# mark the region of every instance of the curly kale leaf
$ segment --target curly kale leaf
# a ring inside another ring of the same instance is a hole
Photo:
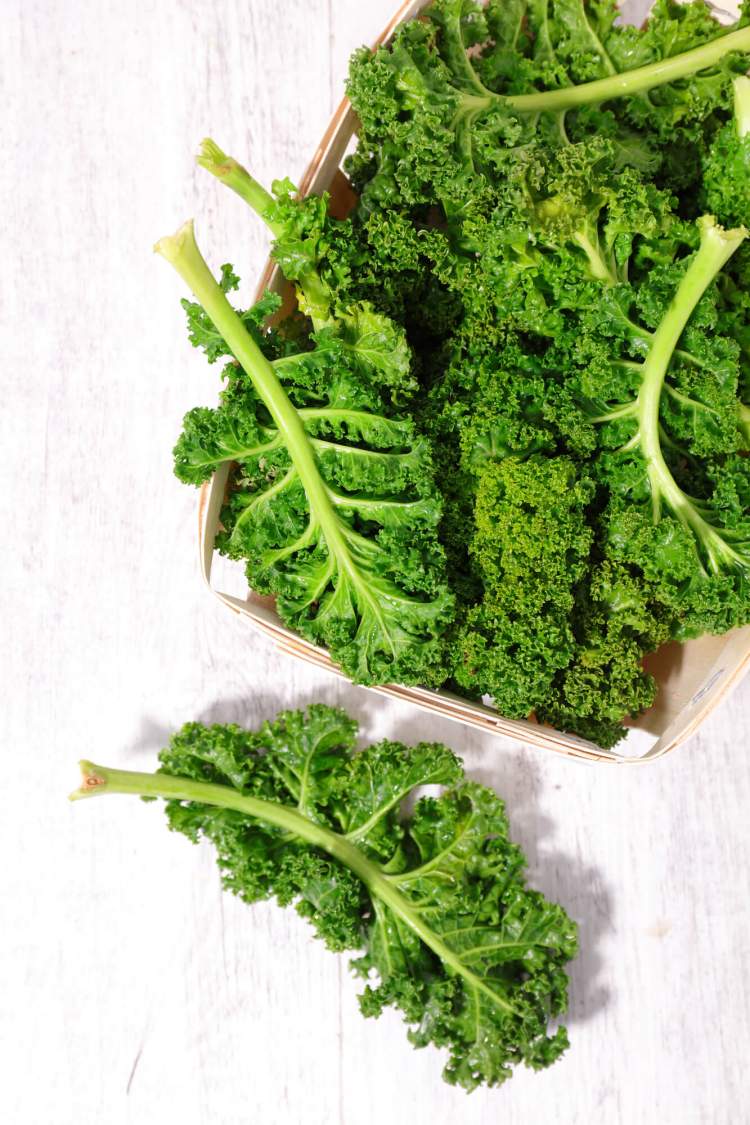
[[[614,500],[610,534],[618,546],[619,557],[635,564],[638,551],[646,546],[642,534],[636,535],[633,523],[639,520],[638,505],[649,504],[650,514],[649,554],[640,561],[645,574],[664,566],[674,582],[678,573],[684,583],[689,554],[695,580],[735,576],[739,591],[745,588],[750,562],[750,527],[745,520],[728,522],[710,497],[693,496],[678,480],[680,458],[682,475],[690,475],[691,459],[733,453],[740,441],[737,407],[737,349],[712,342],[702,354],[701,314],[711,316],[711,301],[703,304],[701,298],[748,233],[744,228],[726,232],[709,216],[699,222],[700,247],[681,268],[679,282],[650,340],[643,363],[627,364],[624,372],[635,392],[631,400],[612,404],[594,420],[608,428],[604,440],[609,447],[598,462]],[[653,536],[670,543],[668,555],[658,550]],[[667,374],[676,357],[678,377],[668,381]],[[675,355],[681,341],[686,347],[681,357]],[[748,614],[737,608],[742,621]]]
[[[743,75],[734,79],[734,119],[726,123],[717,134],[704,162],[703,175],[703,199],[706,209],[715,215],[722,224],[730,226],[750,224],[750,78]]]
[[[576,648],[571,623],[576,587],[586,572],[593,536],[586,519],[586,507],[594,494],[590,482],[576,478],[576,469],[570,459],[533,457],[526,461],[510,457],[488,463],[479,477],[475,510],[476,530],[471,547],[485,588],[482,600],[468,612],[465,624],[459,635],[454,673],[457,683],[475,694],[490,694],[499,712],[509,717],[526,717],[546,700],[555,675],[569,664]]]
[[[567,329],[566,311],[580,312],[601,306],[601,289],[639,281],[639,262],[646,256],[668,259],[685,235],[685,225],[671,211],[673,200],[631,168],[619,168],[616,149],[607,138],[599,137],[561,146],[539,143],[531,145],[514,157],[487,213],[466,218],[461,229],[464,243],[474,249],[473,257],[434,263],[447,285],[461,294],[467,311],[481,322],[494,317],[515,325],[517,330],[554,339]]]
[[[351,265],[331,251],[333,245],[347,245],[353,241],[351,222],[333,219],[328,215],[328,195],[299,198],[293,184],[288,180],[274,182],[274,194],[268,193],[243,166],[222,151],[212,139],[204,139],[198,163],[242,198],[266,224],[274,238],[272,253],[286,279],[295,285],[300,311],[311,318],[319,351],[331,340],[333,347],[346,353],[346,361],[359,381],[381,394],[386,402],[395,407],[401,406],[415,394],[417,384],[411,369],[411,356],[403,328],[365,301],[351,300]]]
[[[659,602],[658,589],[641,577],[636,577],[624,564],[608,559],[593,568],[577,591],[572,623],[576,643],[571,661],[555,678],[545,698],[535,712],[539,720],[592,741],[604,748],[613,747],[625,734],[623,719],[640,713],[652,705],[656,695],[656,682],[643,668],[643,657],[671,638],[673,630],[673,610]]]
[[[560,144],[597,135],[611,138],[621,163],[659,172],[663,182],[684,187],[695,182],[703,154],[727,106],[732,77],[745,67],[740,54],[750,50],[750,34],[744,16],[727,32],[702,2],[684,5],[658,0],[643,31],[616,23],[617,7],[608,0],[586,5],[580,0],[534,0],[528,3],[490,3],[486,10],[473,0],[436,0],[418,20],[400,27],[390,47],[358,52],[352,60],[347,90],[361,122],[359,149],[347,165],[364,212],[422,208],[437,203],[460,244],[460,226],[467,215],[481,215],[488,194],[503,180],[509,160],[541,136]]]
[[[745,422],[748,412],[739,400],[742,338],[735,330],[745,314],[735,279],[721,278],[721,288],[712,283],[745,237],[745,230],[724,232],[710,217],[689,225],[670,213],[668,197],[643,185],[628,169],[616,189],[611,154],[606,142],[569,145],[556,166],[536,179],[540,197],[527,208],[533,240],[522,249],[502,241],[503,221],[498,219],[498,238],[492,230],[473,273],[501,279],[502,302],[494,316],[504,315],[515,328],[555,337],[534,358],[541,382],[534,393],[536,440],[550,439],[556,430],[573,453],[595,456],[590,470],[611,498],[601,524],[619,561],[641,568],[650,580],[670,575],[668,557],[652,543],[659,521],[676,522],[669,532],[670,544],[681,543],[680,564],[660,596],[674,608],[677,634],[723,630],[747,619],[745,587],[748,562],[748,520],[734,516],[730,522],[711,492],[711,474],[746,443]],[[478,429],[518,435],[526,410],[518,409],[519,392],[534,386],[518,359],[505,396],[515,430],[503,422],[503,405],[494,405],[484,388],[472,404],[470,420],[463,422],[463,448],[468,450]],[[529,452],[520,444],[497,443],[496,454]],[[716,588],[727,587],[717,605]],[[715,584],[709,597],[707,581]]]
[[[386,415],[382,385],[402,360],[391,352],[395,326],[378,331],[379,317],[365,309],[343,322],[330,321],[313,336],[314,349],[268,361],[202,260],[189,225],[158,247],[186,280],[238,363],[226,367],[227,384],[218,409],[200,408],[189,413],[175,451],[175,472],[186,482],[199,484],[225,462],[237,462],[218,547],[232,557],[247,559],[249,579],[255,589],[275,595],[281,619],[315,643],[323,644],[351,678],[362,683],[402,682],[433,683],[442,679],[443,631],[452,614],[452,600],[444,581],[444,558],[436,537],[441,505],[434,483],[429,447],[407,418]]]
[[[294,904],[330,949],[360,951],[352,967],[367,983],[359,1000],[363,1015],[376,1016],[389,1005],[402,1011],[414,1046],[435,1045],[448,1051],[445,1079],[466,1089],[505,1082],[519,1062],[538,1070],[553,1063],[569,1045],[565,1028],[549,1026],[567,1007],[566,964],[577,952],[576,927],[562,909],[525,885],[523,853],[511,841],[503,802],[489,789],[466,779],[459,761],[446,746],[424,743],[411,747],[387,740],[355,753],[356,726],[343,712],[315,704],[305,712],[286,712],[254,733],[234,726],[185,725],[162,753],[157,774],[139,774],[83,763],[84,784],[74,797],[118,791],[166,799],[170,827],[195,841],[205,837],[215,845],[225,887],[249,903],[273,897],[282,905]],[[409,800],[425,785],[444,787],[439,796],[420,796],[408,813]]]
[[[275,358],[285,353],[285,340],[275,331],[267,327],[267,321],[277,313],[281,306],[281,298],[268,290],[252,307],[238,314],[248,332],[258,346],[263,348],[265,354]],[[180,302],[187,316],[189,340],[193,346],[203,350],[210,364],[231,354],[226,343],[200,305],[184,298]],[[226,294],[238,288],[240,280],[230,263],[221,266],[220,289]]]

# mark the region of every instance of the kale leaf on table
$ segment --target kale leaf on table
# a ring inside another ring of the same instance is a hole
[[[166,799],[169,826],[195,842],[204,837],[215,845],[224,886],[249,904],[274,897],[281,906],[293,904],[331,950],[358,952],[352,968],[366,982],[359,1001],[363,1015],[376,1016],[389,1005],[401,1010],[414,1046],[435,1045],[448,1051],[444,1079],[467,1089],[504,1082],[519,1062],[535,1069],[550,1066],[569,1045],[565,1028],[549,1026],[567,1008],[567,963],[577,954],[577,928],[562,909],[525,885],[523,853],[511,840],[503,803],[491,789],[466,779],[459,760],[446,746],[425,742],[413,747],[386,740],[355,752],[356,725],[343,711],[315,704],[306,711],[285,712],[255,732],[231,726],[187,723],[160,754],[160,769],[154,774],[114,770],[82,761],[83,782],[72,798],[119,792]],[[438,796],[419,796],[409,813],[404,810],[410,798],[424,786],[440,786]]]

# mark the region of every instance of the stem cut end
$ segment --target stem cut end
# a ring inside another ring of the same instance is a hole
[[[698,221],[701,240],[701,245],[712,245],[718,249],[723,258],[718,268],[729,258],[748,235],[748,229],[742,226],[726,230],[718,223],[714,215],[704,214]]]
[[[230,157],[210,138],[205,138],[201,143],[200,149],[197,159],[197,163],[219,179],[226,180],[231,176],[234,171],[242,171],[241,167],[236,160]]]
[[[236,160],[227,154],[209,137],[202,141],[197,159],[197,163],[208,171],[242,198],[265,222],[275,237],[279,237],[283,229],[268,216],[275,204],[274,197]]]
[[[194,222],[191,218],[181,226],[173,235],[160,238],[154,245],[154,252],[159,254],[172,264],[176,263],[186,252],[193,248],[197,249],[194,232]]]
[[[220,290],[199,250],[195,237],[193,219],[182,225],[173,235],[161,238],[154,246],[154,250],[170,263],[187,284],[200,302],[205,306],[207,301]]]
[[[81,772],[81,786],[69,794],[69,800],[73,801],[93,796],[107,786],[106,770],[87,760],[80,760],[79,765]]]

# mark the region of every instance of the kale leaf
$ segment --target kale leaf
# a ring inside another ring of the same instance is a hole
[[[750,334],[747,330],[749,255],[740,247],[745,231],[724,230],[708,216],[694,222],[699,199],[725,223],[740,222],[747,166],[744,67],[750,40],[745,11],[733,29],[722,28],[704,5],[658,2],[644,30],[619,24],[613,4],[560,0],[490,4],[437,0],[419,24],[404,27],[391,46],[354,56],[349,89],[364,125],[349,169],[361,197],[355,225],[372,258],[379,253],[368,232],[389,229],[394,244],[413,247],[408,269],[428,271],[455,303],[446,331],[425,341],[407,297],[400,317],[429,364],[417,417],[436,450],[445,505],[441,531],[459,609],[453,640],[453,685],[473,695],[488,694],[504,715],[536,717],[609,746],[623,735],[622,719],[652,705],[656,684],[642,669],[642,656],[668,639],[726,630],[750,621],[748,471],[741,453],[750,443]],[[588,483],[587,503],[559,494],[555,474]],[[398,287],[398,267],[383,261],[382,301]],[[709,248],[732,247],[711,266]],[[548,474],[548,490],[535,488],[540,471]],[[581,551],[562,552],[568,535]],[[726,121],[734,88],[735,122]]]
[[[443,744],[423,743],[413,747],[386,740],[355,753],[356,725],[343,711],[315,704],[306,711],[285,712],[256,732],[230,726],[189,723],[174,735],[155,774],[120,771],[82,762],[83,783],[73,798],[116,792],[165,798],[170,827],[195,842],[204,837],[215,845],[225,887],[249,903],[275,897],[280,905],[294,904],[330,949],[360,951],[352,967],[367,983],[359,999],[363,1015],[376,1016],[389,1005],[402,1011],[414,1046],[435,1045],[449,1052],[443,1078],[466,1089],[503,1083],[519,1062],[538,1070],[552,1064],[569,1045],[565,1028],[548,1026],[567,1006],[566,964],[577,952],[577,928],[562,909],[525,885],[523,853],[511,841],[503,803],[490,789],[466,779],[458,758]],[[425,785],[442,787],[438,796],[419,796],[408,814],[404,804]]]
[[[445,560],[436,535],[441,511],[428,444],[396,405],[411,393],[408,351],[402,330],[366,305],[335,310],[331,293],[316,269],[314,222],[309,204],[297,206],[284,188],[277,203],[232,161],[232,185],[251,195],[277,235],[277,246],[299,288],[317,329],[300,350],[281,349],[272,334],[267,347],[258,328],[269,301],[239,316],[201,258],[190,224],[156,246],[193,289],[199,304],[186,303],[192,340],[213,360],[223,352],[235,358],[224,370],[226,384],[218,410],[199,408],[188,413],[175,452],[175,470],[182,481],[200,485],[223,463],[233,463],[233,487],[223,514],[224,529],[216,545],[231,557],[247,559],[248,577],[254,589],[275,595],[282,619],[310,640],[325,645],[350,678],[363,683],[403,682],[433,684],[444,679],[442,634],[452,615],[453,600],[444,581]],[[212,170],[220,169],[229,159],[212,145]]]
[[[483,582],[483,600],[471,608],[459,636],[455,676],[458,684],[475,694],[489,694],[503,715],[521,719],[546,702],[556,673],[567,667],[574,655],[576,642],[571,623],[576,587],[587,570],[593,535],[584,513],[593,496],[592,482],[577,478],[574,463],[562,457],[548,459],[537,456],[524,461],[511,457],[490,460],[480,474],[475,507],[476,530],[472,547]]]
[[[732,120],[725,123],[716,136],[704,159],[702,194],[706,209],[716,215],[721,223],[728,225],[750,224],[750,78],[742,74],[733,81],[734,103],[734,114]]]

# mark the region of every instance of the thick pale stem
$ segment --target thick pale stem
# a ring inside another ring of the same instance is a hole
[[[269,213],[275,205],[274,197],[241,165],[233,158],[224,153],[212,139],[207,138],[202,141],[200,152],[197,158],[197,163],[208,171],[242,198],[263,220],[276,238],[281,234],[283,228],[269,217]]]
[[[153,249],[171,263],[192,291],[233,354],[252,381],[259,395],[267,407],[277,427],[283,435],[290,455],[306,494],[313,519],[319,524],[330,552],[357,585],[359,579],[326,487],[319,473],[312,447],[299,415],[292,405],[272,366],[259,349],[213,276],[201,254],[194,237],[193,221],[188,221],[173,236],[160,239]]]
[[[202,142],[198,163],[230,188],[252,208],[266,224],[276,240],[284,234],[284,228],[269,216],[276,201],[251,175],[238,161],[227,155],[212,139],[208,138]],[[313,267],[303,268],[297,283],[301,292],[300,304],[304,312],[311,317],[316,328],[322,327],[327,321],[330,313],[331,295],[327,287]]]
[[[410,901],[397,889],[379,866],[367,858],[363,851],[344,837],[312,821],[294,808],[242,794],[229,787],[165,774],[117,770],[84,760],[80,762],[82,781],[80,788],[69,795],[72,801],[105,794],[124,794],[191,802],[234,810],[262,822],[279,828],[325,851],[350,869],[360,878],[375,900],[380,900],[396,915],[451,969],[506,1013],[514,1013],[513,1007],[462,962],[460,958],[426,923]]]
[[[638,398],[639,435],[641,451],[646,463],[651,484],[655,520],[659,517],[659,501],[663,498],[678,518],[690,527],[709,547],[719,549],[716,533],[703,519],[677,484],[663,456],[660,437],[660,407],[664,381],[673,353],[693,311],[710,284],[747,235],[745,228],[725,231],[717,225],[712,216],[704,216],[700,221],[701,243],[687,270],[667,311],[652,338],[648,355],[643,365],[643,379]]]
[[[594,279],[599,281],[606,285],[615,285],[618,280],[604,259],[599,246],[595,244],[585,231],[578,231],[573,236],[573,240],[586,254],[589,264],[590,271]]]
[[[750,78],[743,75],[736,77],[733,83],[734,103],[734,115],[737,132],[740,139],[744,138],[750,131]]]
[[[738,406],[738,412],[739,424],[745,443],[745,450],[750,449],[750,407],[739,401]]]
[[[620,97],[639,93],[693,74],[710,67],[732,52],[750,53],[750,26],[722,36],[702,46],[675,56],[635,69],[579,85],[534,94],[511,96],[504,99],[512,108],[529,113],[553,110],[564,110],[587,104],[594,104]]]
[[[331,852],[337,840],[346,845],[346,850],[356,851],[366,865],[376,870],[366,857],[342,838],[302,816],[296,809],[242,794],[227,786],[161,773],[153,773],[114,769],[83,760],[79,763],[82,777],[81,786],[70,794],[70,800],[77,800],[104,794],[118,794],[160,798],[167,800],[189,801],[238,811],[256,819],[294,833],[313,845],[322,847]]]

